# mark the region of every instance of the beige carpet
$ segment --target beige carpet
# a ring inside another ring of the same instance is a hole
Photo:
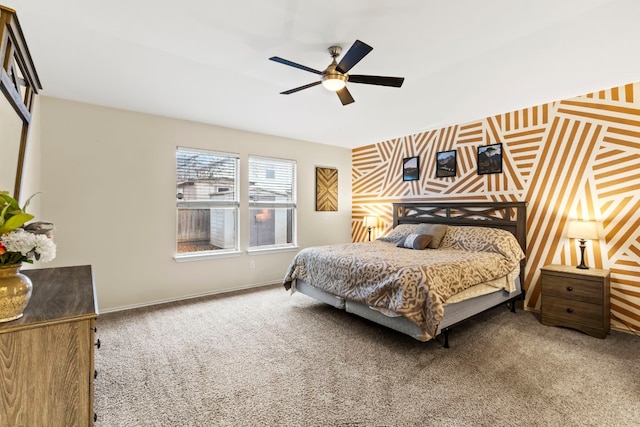
[[[98,318],[98,334],[103,346],[95,354],[99,375],[95,383],[97,426],[505,426],[640,426],[640,337],[614,331],[603,341],[572,330],[542,326],[532,313],[519,310],[515,315],[502,306],[451,331],[450,350],[435,341],[423,343],[315,301],[301,293],[292,296],[279,285],[221,296],[103,315]]]

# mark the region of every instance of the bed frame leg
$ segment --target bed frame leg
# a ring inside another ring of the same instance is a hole
[[[516,304],[515,300],[511,300],[510,302],[510,306],[511,312],[515,313],[516,311]]]
[[[444,342],[443,347],[448,349],[449,348],[449,329],[447,328],[445,328],[443,332],[444,332]]]

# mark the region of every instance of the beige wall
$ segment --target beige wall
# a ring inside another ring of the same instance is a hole
[[[41,267],[89,264],[93,265],[99,305],[103,311],[281,281],[295,251],[250,256],[245,253],[237,257],[178,263],[174,261],[176,220],[175,197],[175,153],[176,145],[239,153],[241,160],[241,177],[246,177],[248,155],[252,154],[297,160],[298,182],[298,243],[300,247],[351,241],[351,153],[348,149],[136,113],[42,96],[40,137],[42,161],[41,173],[42,207],[44,216],[56,224],[57,258]],[[335,212],[315,212],[315,166],[336,167],[339,171],[339,210]],[[244,186],[241,192],[241,250],[247,249],[247,190]],[[255,269],[249,269],[249,259],[255,260]]]

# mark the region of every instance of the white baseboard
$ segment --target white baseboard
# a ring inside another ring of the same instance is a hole
[[[211,296],[244,290],[257,288],[279,284],[276,282],[266,282],[264,283],[251,284],[237,287],[210,291],[171,298],[150,301],[142,303],[116,307],[103,310],[99,310],[99,313],[107,313],[123,311],[139,308],[168,303],[192,299],[209,296]]]

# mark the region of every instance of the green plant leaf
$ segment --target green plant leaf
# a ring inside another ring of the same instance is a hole
[[[4,225],[6,213],[9,207],[10,207],[9,205],[5,205],[0,213],[0,227]],[[0,235],[2,234],[1,232]]]
[[[29,214],[25,213],[20,213],[5,220],[3,224],[0,227],[0,236],[22,226],[24,224],[34,218],[34,215]]]
[[[1,199],[5,200],[3,204],[8,204],[12,209],[13,210],[20,210],[19,204],[18,204],[17,200],[8,195],[9,194],[0,193],[0,199]]]
[[[22,209],[22,211],[26,212],[26,208],[27,208],[31,200],[37,195],[43,193],[41,192],[37,192],[33,194],[27,199],[27,200],[24,205]],[[17,205],[17,200],[16,202],[16,207]]]

